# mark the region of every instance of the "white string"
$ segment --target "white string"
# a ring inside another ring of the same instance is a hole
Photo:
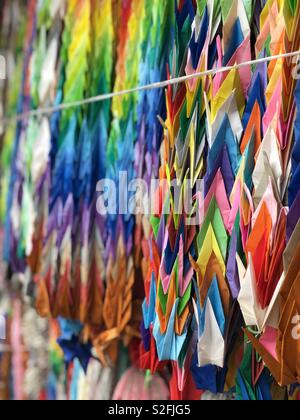
[[[46,108],[40,108],[31,111],[18,114],[14,116],[2,119],[1,123],[6,124],[13,121],[21,121],[28,118],[52,114],[61,111],[107,100],[113,99],[113,98],[150,90],[155,89],[159,89],[185,82],[198,78],[231,71],[253,65],[270,62],[276,60],[300,56],[300,51],[295,51],[293,52],[270,56],[229,66],[217,68],[184,76],[150,84],[107,94],[103,94],[77,101],[70,102]]]

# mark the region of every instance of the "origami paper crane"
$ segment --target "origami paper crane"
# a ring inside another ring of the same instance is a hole
[[[171,379],[169,385],[172,398],[199,398],[202,390],[219,393],[236,391],[237,399],[254,400],[271,399],[278,384],[287,387],[299,382],[299,341],[291,339],[298,331],[295,321],[299,311],[299,273],[300,205],[299,98],[298,65],[290,58],[273,58],[278,55],[297,51],[300,44],[300,2],[292,0],[253,2],[249,0],[218,1],[208,0],[153,1],[139,0],[68,0],[52,2],[29,1],[23,64],[11,79],[20,80],[18,106],[16,92],[7,109],[20,112],[82,100],[104,94],[114,93],[113,99],[69,107],[50,116],[31,117],[6,129],[1,160],[1,186],[0,215],[6,217],[5,259],[12,275],[24,279],[23,289],[35,300],[38,313],[44,317],[60,317],[79,322],[84,328],[60,339],[67,361],[79,357],[86,369],[90,356],[90,342],[94,346],[99,360],[106,365],[117,361],[120,340],[127,346],[136,341],[140,352],[140,366],[152,372],[169,369]],[[127,171],[128,184],[139,177],[150,190],[152,180],[158,178],[161,184],[154,191],[155,211],[151,214],[138,212],[126,185],[119,181],[119,173]],[[97,184],[106,178],[114,182],[117,192],[116,207],[129,198],[129,210],[99,215]],[[172,80],[166,88],[145,89],[126,95],[118,95],[122,91],[181,77],[188,76],[184,83]],[[187,197],[186,185],[192,190],[191,209],[180,207]],[[173,183],[178,186],[180,205],[178,210]],[[264,59],[260,62],[249,63],[254,59]]]

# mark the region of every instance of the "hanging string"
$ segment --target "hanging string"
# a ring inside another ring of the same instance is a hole
[[[38,109],[22,113],[0,119],[1,124],[6,125],[12,122],[18,122],[29,118],[48,115],[65,110],[108,100],[118,97],[155,89],[167,88],[166,87],[186,82],[199,78],[232,71],[233,70],[237,70],[246,67],[270,62],[276,60],[300,56],[300,51],[295,51],[293,52],[266,57],[228,66],[217,68],[196,73],[146,85],[111,93],[103,94],[77,101],[67,103],[63,103],[58,105],[45,108],[38,108]]]

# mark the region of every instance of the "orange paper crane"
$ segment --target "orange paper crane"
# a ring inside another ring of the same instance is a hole
[[[123,339],[125,344],[128,345],[132,337],[140,337],[138,329],[141,318],[141,310],[138,310],[138,304],[135,304],[133,297],[133,288],[135,280],[134,268],[132,258],[127,258],[122,236],[119,238],[115,263],[111,255],[108,263],[107,272],[107,285],[103,308],[103,318],[105,327],[105,331],[96,337],[93,342],[98,356],[101,361],[104,365],[113,364],[117,362],[119,340]]]
[[[244,331],[256,350],[260,355],[275,379],[281,386],[285,386],[300,382],[300,341],[299,332],[300,296],[300,244],[298,244],[295,254],[280,292],[280,318],[278,331],[274,330],[268,345],[264,344],[264,336],[259,340],[252,335],[248,330]]]

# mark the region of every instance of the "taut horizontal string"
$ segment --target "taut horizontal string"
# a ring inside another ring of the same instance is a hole
[[[286,53],[262,58],[241,63],[230,66],[227,66],[204,71],[163,81],[115,92],[108,93],[86,98],[82,100],[65,103],[46,108],[40,108],[12,116],[3,118],[0,122],[5,125],[11,122],[18,122],[29,118],[52,114],[61,111],[95,103],[113,99],[113,98],[127,95],[155,89],[159,89],[189,81],[194,79],[226,72],[245,67],[270,62],[276,60],[290,58],[300,56],[300,51],[296,51],[294,52]]]

